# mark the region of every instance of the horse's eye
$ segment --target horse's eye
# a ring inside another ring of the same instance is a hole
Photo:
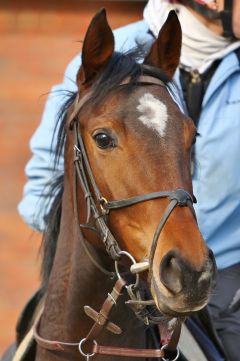
[[[115,146],[114,139],[109,135],[105,133],[99,133],[95,135],[93,137],[98,147],[102,149],[113,148]]]

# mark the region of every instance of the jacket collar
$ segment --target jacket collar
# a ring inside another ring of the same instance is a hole
[[[235,52],[234,51],[230,53],[221,61],[221,62],[213,76],[210,82],[206,92],[202,103],[203,107],[207,105],[206,104],[212,96],[215,91],[234,73],[240,71],[240,65],[239,60]],[[238,100],[240,95],[238,93]]]

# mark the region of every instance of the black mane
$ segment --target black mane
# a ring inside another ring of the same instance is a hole
[[[93,106],[99,104],[115,89],[122,83],[124,79],[129,78],[128,87],[130,91],[135,85],[141,75],[148,75],[160,79],[171,92],[171,84],[165,73],[159,69],[141,64],[139,60],[145,58],[142,49],[138,48],[126,53],[115,52],[108,64],[94,83],[92,87],[92,94],[91,99],[87,101]],[[53,178],[55,180],[48,186],[48,194],[56,194],[49,213],[46,217],[46,222],[47,226],[43,236],[42,249],[42,263],[41,272],[43,289],[46,289],[56,250],[57,241],[59,233],[61,214],[61,209],[63,190],[63,173]],[[77,92],[68,92],[66,101],[60,109],[56,122],[55,130],[53,135],[52,148],[52,152],[54,156],[54,167],[56,168],[60,158],[63,154],[66,137],[66,125],[67,111],[76,98]],[[43,197],[46,198],[46,193]]]

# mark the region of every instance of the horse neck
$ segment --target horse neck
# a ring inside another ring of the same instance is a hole
[[[65,183],[64,190],[60,230],[54,262],[49,281],[48,288],[46,294],[45,305],[39,332],[41,336],[50,340],[56,340],[68,342],[77,342],[86,336],[94,322],[84,313],[84,306],[88,305],[97,311],[99,311],[104,301],[114,285],[114,281],[97,269],[86,254],[79,239],[79,226],[73,213],[72,201],[70,189],[71,185]],[[138,326],[138,331],[133,330],[138,323],[135,317],[122,301],[114,313],[114,320],[120,321],[120,326],[126,329],[121,337],[112,335],[106,330],[101,338],[106,345],[124,345],[127,338],[127,346],[140,346],[144,348],[145,336],[142,328]],[[38,347],[37,360],[43,360],[53,359],[50,352],[49,352]],[[95,251],[94,256],[99,257],[98,252]],[[58,355],[56,354],[53,360],[58,360]]]

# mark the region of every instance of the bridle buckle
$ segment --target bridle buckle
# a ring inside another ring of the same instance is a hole
[[[182,189],[177,189],[171,193],[169,197],[171,201],[172,200],[176,200],[177,201],[177,205],[181,207],[187,206],[189,201],[194,202],[189,194],[189,193]]]
[[[107,208],[108,202],[108,200],[104,197],[101,196],[100,200],[99,198],[99,204],[101,209],[104,214],[108,214],[109,213],[109,209]]]

